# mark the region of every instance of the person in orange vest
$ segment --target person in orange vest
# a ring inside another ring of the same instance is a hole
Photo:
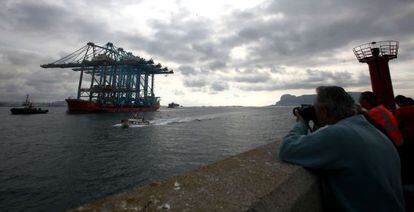
[[[409,196],[406,199],[406,203],[407,211],[414,211],[414,101],[410,98],[401,95],[395,96],[395,101],[398,107],[395,113],[396,118],[398,122],[400,129],[404,139],[404,144],[399,150],[401,161],[402,181],[404,189],[405,196]]]
[[[368,114],[372,119],[374,121],[379,125],[383,127],[388,135],[392,140],[394,144],[397,148],[402,146],[403,142],[403,137],[399,129],[397,120],[391,112],[381,104],[380,105],[378,98],[373,92],[367,91],[360,94],[359,102],[362,108],[366,109]]]
[[[413,144],[410,143],[409,145],[414,145],[414,104],[412,99],[401,95],[399,95],[395,97],[395,101],[398,106],[398,107],[395,113],[396,118],[398,122],[399,127],[404,138],[404,140],[410,140]]]

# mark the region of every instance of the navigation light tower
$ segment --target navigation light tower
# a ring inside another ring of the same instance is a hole
[[[388,62],[390,60],[397,58],[399,43],[398,41],[380,41],[378,42],[374,42],[363,44],[352,49],[354,53],[359,62],[363,63],[367,63],[369,67],[371,82],[373,93],[377,95],[380,100],[384,105],[386,107],[391,110],[396,110],[394,99],[393,89],[390,74]]]

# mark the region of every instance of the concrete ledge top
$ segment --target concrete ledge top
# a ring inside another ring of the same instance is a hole
[[[138,187],[123,193],[113,195],[71,210],[78,211],[152,211],[161,210],[184,211],[266,211],[270,210],[285,211],[317,211],[321,208],[316,177],[301,167],[281,162],[276,158],[280,142],[278,141],[260,147],[197,169],[178,176],[173,176],[161,181],[151,183],[142,187]]]

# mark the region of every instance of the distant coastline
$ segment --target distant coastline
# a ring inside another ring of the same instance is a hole
[[[314,98],[317,96],[314,94],[297,96],[289,94],[285,94],[283,95],[282,95],[279,101],[274,104],[277,106],[297,106],[301,104],[313,104]],[[358,101],[358,99],[361,93],[359,92],[348,92],[353,98],[357,103]]]

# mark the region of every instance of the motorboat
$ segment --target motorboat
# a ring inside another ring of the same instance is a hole
[[[180,106],[179,104],[173,102],[169,104],[168,103],[168,108],[176,108]]]
[[[149,121],[144,119],[144,117],[135,115],[132,118],[126,119],[121,120],[121,127],[126,128],[128,128],[133,125],[136,126],[146,126],[150,125],[150,123]]]

